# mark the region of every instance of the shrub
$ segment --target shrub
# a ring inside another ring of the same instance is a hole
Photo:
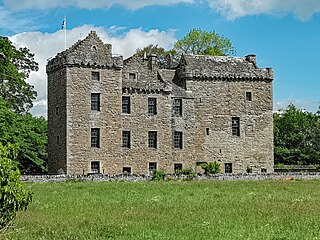
[[[179,175],[193,175],[194,173],[192,169],[190,168],[183,168],[185,169],[178,170],[175,172]]]
[[[206,175],[207,174],[215,174],[220,172],[221,171],[220,166],[220,164],[215,161],[213,162],[205,163],[201,165],[202,169],[204,169]]]
[[[165,179],[166,173],[162,170],[155,170],[152,175],[152,180],[160,181]]]
[[[17,146],[10,144],[4,146],[0,143],[0,229],[7,227],[12,221],[16,215],[16,212],[20,210],[26,210],[27,206],[32,200],[32,195],[31,191],[24,189],[22,182],[20,180],[20,173],[12,159],[14,159],[16,155],[17,151]]]

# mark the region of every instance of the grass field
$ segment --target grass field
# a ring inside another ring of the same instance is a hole
[[[75,182],[53,183],[30,183],[26,186],[34,191],[33,201],[27,211],[19,214],[15,222],[15,229],[6,232],[2,237],[6,239],[133,239],[269,239],[320,239],[320,181],[284,181],[211,181],[157,182]]]

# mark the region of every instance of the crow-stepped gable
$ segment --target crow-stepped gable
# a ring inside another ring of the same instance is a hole
[[[206,162],[218,161],[224,172],[237,173],[249,171],[256,172],[273,172],[273,151],[272,90],[273,72],[271,68],[262,69],[257,67],[255,54],[241,57],[182,55],[178,65],[170,69],[159,68],[156,54],[151,54],[142,58],[136,55],[124,60],[121,56],[112,54],[111,44],[104,44],[93,30],[84,40],[79,41],[65,51],[58,54],[47,63],[48,87],[48,132],[49,172],[54,173],[84,174],[93,173],[116,174],[122,173],[149,174],[158,168],[170,174],[182,168],[191,168],[197,172],[202,172],[201,165]]]

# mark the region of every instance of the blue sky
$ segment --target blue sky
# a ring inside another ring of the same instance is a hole
[[[248,54],[256,54],[259,67],[273,67],[275,72],[274,89],[274,110],[285,107],[292,102],[300,108],[315,112],[320,105],[320,13],[320,0],[161,0],[103,0],[74,0],[70,1],[60,0],[0,0],[0,34],[8,37],[18,46],[28,46],[36,55],[36,59],[40,64],[40,71],[31,75],[29,82],[34,84],[39,96],[32,111],[33,114],[46,116],[46,82],[45,67],[46,59],[63,50],[64,40],[61,24],[64,16],[67,15],[68,47],[77,40],[86,36],[91,29],[97,30],[103,41],[112,43],[114,53],[119,53],[127,57],[131,55],[137,47],[142,47],[151,43],[158,44],[166,48],[170,48],[176,40],[182,38],[191,28],[200,28],[207,31],[214,31],[230,39],[237,50],[236,56],[244,56]]]

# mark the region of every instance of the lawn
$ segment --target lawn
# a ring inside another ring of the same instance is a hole
[[[320,239],[320,181],[292,181],[281,180],[277,181],[186,181],[156,182],[89,182],[37,183],[26,184],[34,193],[33,201],[27,211],[19,213],[15,223],[15,229],[5,232],[4,239],[94,239],[193,239],[297,239]]]

